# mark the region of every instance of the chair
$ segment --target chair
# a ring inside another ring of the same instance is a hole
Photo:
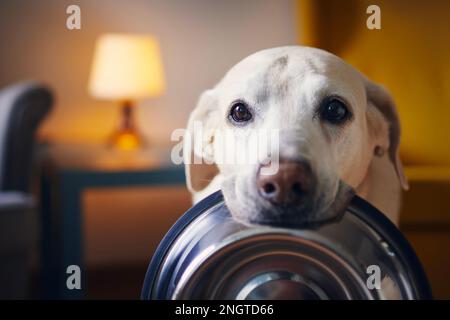
[[[27,82],[7,87],[0,91],[0,299],[26,299],[29,282],[30,256],[32,243],[35,239],[34,235],[33,221],[36,217],[36,204],[30,192],[32,185],[33,152],[35,140],[35,133],[39,124],[51,109],[53,102],[52,94],[46,87],[34,82]]]

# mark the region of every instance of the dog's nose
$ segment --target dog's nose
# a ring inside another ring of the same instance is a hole
[[[272,175],[265,175],[261,174],[262,165],[258,171],[257,180],[257,186],[262,197],[277,205],[286,204],[298,204],[302,202],[312,189],[313,179],[311,167],[308,162],[304,161],[280,160],[278,171]]]

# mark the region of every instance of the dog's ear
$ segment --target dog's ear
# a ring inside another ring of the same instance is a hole
[[[219,117],[211,116],[218,111],[217,102],[213,90],[206,90],[200,97],[196,107],[190,115],[188,122],[187,130],[189,134],[185,136],[184,147],[183,151],[185,159],[185,171],[187,186],[191,193],[195,193],[204,189],[219,172],[218,168],[214,162],[213,146],[214,138],[214,132],[218,125]]]
[[[369,132],[374,142],[374,155],[380,156],[387,152],[390,160],[394,167],[400,183],[403,189],[407,190],[409,186],[403,171],[403,167],[399,155],[399,149],[401,129],[400,123],[395,104],[392,97],[385,88],[365,78],[365,84],[367,100],[367,117]]]

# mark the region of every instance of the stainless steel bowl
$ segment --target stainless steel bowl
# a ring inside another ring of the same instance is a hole
[[[204,200],[185,213],[169,231],[156,251],[148,269],[142,292],[142,299],[335,299],[430,299],[431,295],[428,283],[420,263],[411,247],[394,225],[380,212],[361,198],[355,197],[344,214],[337,220],[313,229],[292,229],[258,226],[250,227],[239,223],[233,219],[224,203],[221,192],[217,192]]]

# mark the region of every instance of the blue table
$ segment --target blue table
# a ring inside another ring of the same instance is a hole
[[[66,285],[67,276],[66,271],[68,265],[78,265],[83,271],[83,215],[81,203],[83,193],[86,189],[108,187],[185,185],[184,167],[170,164],[168,152],[152,152],[122,153],[109,149],[95,147],[61,146],[54,146],[44,150],[44,163],[41,178],[41,257],[42,271],[41,282],[43,298],[52,299],[80,299],[84,297],[86,285],[85,277],[82,277],[82,290],[69,290]],[[106,163],[98,160],[100,159],[107,159]]]

